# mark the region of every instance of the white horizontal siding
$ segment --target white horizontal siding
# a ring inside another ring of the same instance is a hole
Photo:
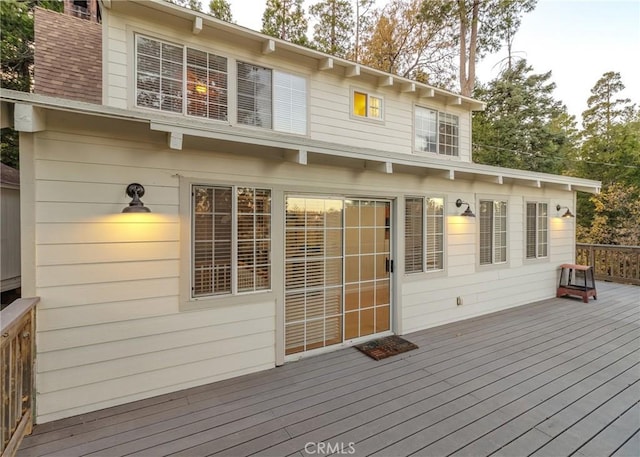
[[[61,129],[37,134],[35,155],[36,261],[36,290],[41,299],[38,311],[37,420],[43,422],[275,366],[275,306],[271,298],[259,303],[184,312],[179,310],[179,286],[180,226],[178,214],[178,173],[190,174],[193,169],[209,181],[220,163],[212,163],[210,154],[193,154],[187,159],[175,151],[168,151],[154,139],[163,135],[149,134],[147,126],[117,126],[97,134],[91,123],[71,123],[63,115],[54,121]],[[141,199],[153,212],[143,215],[121,214],[131,199],[125,195],[125,187],[132,182],[142,182],[147,192]],[[247,168],[259,176],[263,169],[259,163]],[[231,157],[227,163],[237,169],[241,159]],[[73,126],[75,133],[66,132]]]

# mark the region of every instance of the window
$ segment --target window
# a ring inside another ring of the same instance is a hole
[[[382,120],[382,98],[378,97],[363,92],[355,91],[353,93],[353,102],[352,113],[357,116],[380,120]]]
[[[306,135],[307,121],[306,79],[302,77],[289,74],[278,71],[273,71],[274,110],[273,129],[279,131]]]
[[[426,236],[427,240],[426,271],[432,271],[441,270],[445,267],[443,265],[444,249],[444,200],[441,198],[428,198],[426,204],[426,217],[427,227]]]
[[[424,240],[423,236],[424,214],[424,205],[423,198],[405,198],[405,273],[422,272],[424,267]]]
[[[237,123],[241,124],[267,128],[272,128],[272,74],[270,69],[257,66],[241,62],[237,62],[237,67],[238,91],[237,95],[238,113]]]
[[[543,258],[548,256],[548,207],[547,203],[526,202],[526,258],[529,259]]]
[[[210,53],[180,46],[137,35],[136,40],[136,106],[220,120],[227,120],[227,59]]]
[[[480,226],[480,265],[506,263],[507,259],[507,201],[480,200],[480,214],[479,218]]]
[[[194,185],[192,189],[192,297],[226,295],[266,290],[270,290],[271,278],[270,253],[271,233],[271,192],[267,189]]]
[[[422,152],[438,153],[442,155],[455,156],[459,156],[459,123],[458,116],[440,112],[427,108],[416,106],[415,111],[414,128],[415,132],[414,145],[415,149]]]
[[[440,198],[428,198],[412,197],[405,199],[405,272],[410,273],[428,271],[437,271],[444,269],[444,200]]]
[[[211,53],[142,36],[136,34],[136,106],[215,120],[228,121],[229,104],[228,83],[228,59]],[[237,104],[237,123],[289,133],[307,134],[307,83],[306,78],[242,62],[237,62],[237,95],[230,101]]]

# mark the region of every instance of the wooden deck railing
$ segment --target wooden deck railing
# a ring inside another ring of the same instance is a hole
[[[31,433],[33,423],[32,418],[35,344],[35,307],[40,298],[23,298],[15,301],[0,312],[0,398],[1,404],[0,421],[1,429],[0,452],[2,457],[14,455],[18,448],[24,436]]]
[[[628,284],[640,285],[640,246],[625,246],[590,244],[576,243],[576,260],[578,264],[589,265],[593,266],[596,279]]]

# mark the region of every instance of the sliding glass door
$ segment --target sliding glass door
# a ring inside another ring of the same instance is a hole
[[[286,198],[285,249],[285,355],[293,354],[336,344],[344,341],[390,330],[390,205],[390,201],[290,196]]]

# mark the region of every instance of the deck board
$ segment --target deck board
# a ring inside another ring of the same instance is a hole
[[[353,446],[356,455],[452,455],[465,456],[494,455],[640,455],[640,287],[598,282],[599,298],[588,303],[569,298],[547,300],[406,335],[419,349],[377,362],[350,348],[309,358],[273,369],[66,419],[35,427],[34,434],[24,439],[17,456],[57,455],[66,457],[90,455],[102,456],[233,455],[304,456],[307,443],[326,442]]]

